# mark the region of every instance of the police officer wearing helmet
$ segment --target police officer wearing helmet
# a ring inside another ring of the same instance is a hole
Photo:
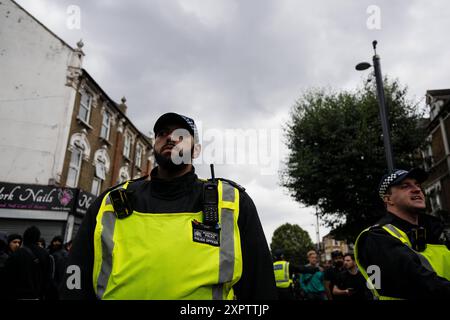
[[[67,266],[76,265],[81,268],[81,285],[77,288],[68,288],[65,280],[61,289],[62,299],[156,299],[171,300],[188,299],[192,300],[209,299],[276,299],[276,289],[270,254],[255,206],[243,188],[231,181],[223,179],[200,180],[197,176],[191,160],[200,154],[197,129],[193,119],[174,113],[166,113],[157,120],[154,127],[155,138],[154,153],[158,166],[152,170],[150,180],[142,179],[128,181],[103,193],[90,207],[74,241]]]
[[[374,298],[383,300],[392,299],[450,299],[450,252],[446,243],[441,222],[435,217],[425,214],[425,197],[420,184],[427,179],[427,173],[421,169],[416,168],[409,171],[401,170],[396,170],[382,177],[379,186],[379,194],[385,205],[387,213],[376,225],[366,229],[358,236],[355,245],[355,256],[359,269],[371,286]]]

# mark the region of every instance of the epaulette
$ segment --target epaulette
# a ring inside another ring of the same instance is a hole
[[[246,190],[244,187],[233,181],[228,179],[222,178],[216,178],[216,179],[224,181],[230,184],[236,188],[240,191],[242,192]],[[204,182],[211,181],[211,179],[198,178],[199,181]]]
[[[122,185],[123,185],[128,181],[130,182],[128,183],[135,182],[142,180],[146,180],[144,179],[148,178],[148,175],[145,175],[145,176],[134,179],[130,179],[113,186],[107,189],[105,192],[108,192],[113,190],[121,186]]]
[[[239,184],[231,180],[230,180],[223,178],[216,178],[216,180],[221,180],[226,182],[230,184],[234,187],[240,191],[245,191],[245,188]],[[211,181],[211,179],[197,178],[197,180],[204,183],[205,182]]]
[[[245,190],[245,188],[237,183],[231,180],[230,180],[223,178],[219,178],[217,179],[225,181],[227,182],[239,190],[239,191],[244,192]]]

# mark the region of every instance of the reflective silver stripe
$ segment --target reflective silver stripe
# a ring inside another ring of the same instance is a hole
[[[435,272],[433,268],[429,262],[425,257],[405,243],[418,257],[423,267],[432,272]],[[393,225],[388,224],[384,226],[386,227],[400,238],[404,239],[403,238],[403,237]]]
[[[219,281],[218,285],[213,286],[213,299],[217,299],[221,300],[225,297],[223,292],[224,288],[223,284],[232,281],[233,277],[235,257],[234,246],[234,210],[227,208],[221,208],[220,214],[221,226],[221,240],[219,258]],[[222,201],[235,202],[234,190],[236,189],[227,183],[222,183]]]
[[[235,188],[226,182],[222,182],[222,189],[223,193],[222,200],[225,201],[230,202],[234,202],[235,200]]]
[[[221,213],[221,244],[220,249],[219,272],[219,283],[227,282],[232,280],[233,276],[235,255],[234,248],[234,214],[233,210],[226,208],[222,208]]]
[[[223,300],[223,284],[221,283],[218,284],[213,286],[212,292],[212,296],[213,300]]]
[[[280,280],[276,280],[277,283],[280,283],[289,282],[289,271],[288,265],[289,267],[289,262],[282,262],[282,264],[281,265],[284,270],[284,275],[283,273],[284,278]]]
[[[109,194],[108,192],[108,196],[107,196],[105,201],[105,205],[110,205],[111,203],[110,196],[109,198]]]
[[[285,268],[285,281],[289,281],[289,262],[285,262],[284,266]]]
[[[395,227],[389,224],[385,225],[385,227],[389,229],[392,232],[398,237],[401,239],[403,239],[403,237],[398,231]]]
[[[423,267],[427,269],[428,271],[435,272],[433,268],[429,262],[424,256],[417,252],[413,250],[416,254],[420,260]]]
[[[101,236],[102,250],[102,262],[100,272],[98,277],[97,286],[97,297],[101,299],[106,289],[108,282],[112,269],[112,252],[114,247],[114,243],[113,238],[116,218],[115,213],[110,211],[103,212],[102,223],[102,232]]]

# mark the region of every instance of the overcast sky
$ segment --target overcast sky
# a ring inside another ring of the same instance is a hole
[[[410,98],[424,107],[425,90],[448,88],[447,74],[450,66],[448,37],[450,1],[354,1],[246,0],[97,0],[93,1],[37,0],[18,0],[20,4],[73,48],[78,40],[83,39],[85,56],[83,65],[110,97],[119,102],[122,95],[127,98],[128,116],[143,133],[149,134],[157,117],[168,110],[191,116],[202,128],[206,158],[199,161],[197,171],[202,178],[209,175],[207,162],[212,159],[217,163],[216,176],[229,178],[244,186],[256,205],[269,244],[276,228],[286,222],[299,225],[309,232],[312,240],[316,242],[314,208],[306,208],[292,200],[280,185],[279,174],[288,153],[283,143],[282,129],[296,100],[309,87],[327,87],[337,89],[353,89],[360,85],[367,72],[360,73],[354,70],[355,63],[366,60],[370,62],[373,53],[371,42],[378,39],[383,73],[396,78],[409,87]],[[255,135],[255,141],[244,146],[238,143],[239,129]],[[320,226],[320,237],[329,232],[328,228]],[[77,7],[80,13],[80,21],[76,20]]]

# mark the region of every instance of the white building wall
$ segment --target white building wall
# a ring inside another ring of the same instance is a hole
[[[66,150],[75,96],[75,91],[72,87],[66,86],[67,65],[71,60],[74,50],[54,35],[10,0],[1,0],[0,5],[0,165],[0,181],[23,183],[47,184],[53,180],[58,181],[63,167],[64,155]]]

